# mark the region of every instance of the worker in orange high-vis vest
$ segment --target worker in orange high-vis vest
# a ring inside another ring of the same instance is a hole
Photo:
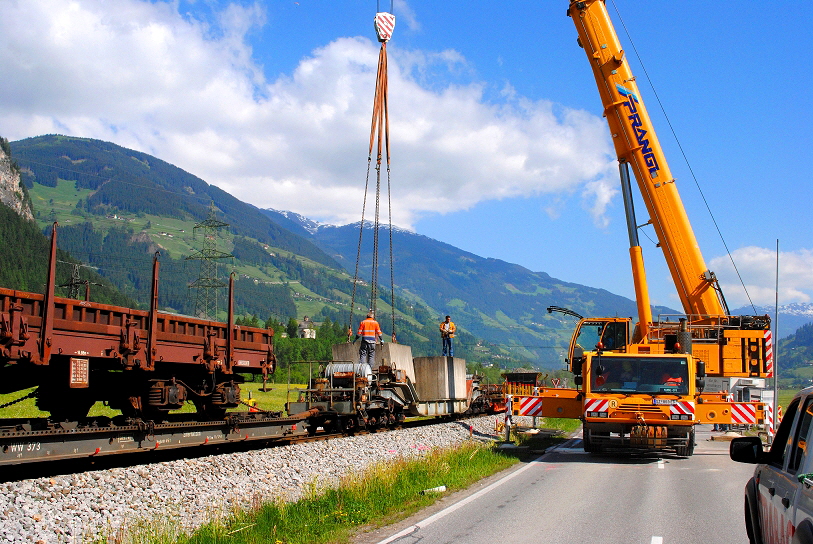
[[[361,337],[362,339],[359,351],[359,360],[360,364],[368,363],[372,367],[375,361],[375,346],[380,341],[383,345],[383,333],[378,322],[374,318],[374,314],[371,310],[360,324],[355,340]]]
[[[440,323],[440,331],[442,339],[442,356],[447,357],[445,356],[454,357],[453,340],[456,331],[456,327],[448,314],[444,321]]]

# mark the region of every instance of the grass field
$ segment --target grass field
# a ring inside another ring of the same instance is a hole
[[[284,411],[288,388],[287,384],[267,384],[271,391],[267,392],[260,391],[262,384],[258,382],[247,382],[241,385],[242,398],[245,402],[249,397],[257,400],[257,406],[260,410],[271,411]],[[31,418],[48,417],[48,413],[37,409],[33,397],[8,407],[0,409],[0,418]],[[90,409],[89,416],[104,416],[113,417],[121,413],[117,410],[113,410],[99,401]],[[9,394],[0,394],[0,405],[22,397],[32,392],[36,388],[30,388],[22,391]],[[196,411],[193,404],[187,403],[183,408],[175,413],[187,413]],[[292,396],[296,396],[296,389],[306,387],[302,384],[291,384]],[[247,411],[248,407],[242,405],[230,411]]]
[[[788,405],[798,391],[799,390],[793,389],[780,389],[778,392],[778,404],[782,407],[783,411],[786,411]]]

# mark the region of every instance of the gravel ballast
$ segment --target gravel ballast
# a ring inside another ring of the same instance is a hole
[[[238,509],[247,509],[261,502],[276,500],[295,501],[309,488],[333,485],[343,476],[378,462],[400,456],[415,457],[436,448],[449,447],[469,439],[471,424],[475,440],[495,440],[495,416],[481,416],[475,418],[383,433],[356,436],[243,452],[34,479],[0,483],[0,542],[75,542],[125,533],[131,528],[164,524],[187,532]],[[530,418],[515,418],[515,423],[526,424]]]

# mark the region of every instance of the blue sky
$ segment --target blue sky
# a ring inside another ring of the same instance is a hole
[[[265,2],[96,0],[4,2],[0,30],[0,135],[13,140],[52,132],[101,139],[156,155],[258,206],[292,210],[322,222],[345,223],[360,218],[377,45],[372,25],[376,1],[276,0]],[[566,10],[568,1],[519,2],[395,0],[396,29],[389,46],[394,223],[477,254],[511,261],[554,276],[632,297],[626,233],[615,162],[593,77]],[[813,19],[813,4],[806,2],[780,8],[774,3],[750,1],[724,8],[698,0],[640,2],[609,0],[609,6],[708,265],[721,278],[731,307],[749,302],[726,254],[730,250],[754,303],[773,305],[776,239],[780,244],[780,302],[811,302],[813,291],[813,244],[810,240],[812,84],[807,48]],[[678,308],[677,298],[650,228],[641,232],[653,302]],[[647,81],[648,73],[712,212],[713,221]],[[616,13],[616,6],[646,68],[645,74]],[[639,224],[647,219],[639,201]]]

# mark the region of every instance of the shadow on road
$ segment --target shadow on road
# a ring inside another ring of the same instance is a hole
[[[610,448],[601,452],[588,453],[583,451],[583,441],[579,439],[572,439],[559,447],[551,449],[548,453],[555,458],[556,462],[566,463],[571,462],[601,464],[613,464],[640,465],[656,463],[663,461],[669,462],[676,461],[684,461],[688,458],[668,452],[650,452],[633,449],[617,448]]]

